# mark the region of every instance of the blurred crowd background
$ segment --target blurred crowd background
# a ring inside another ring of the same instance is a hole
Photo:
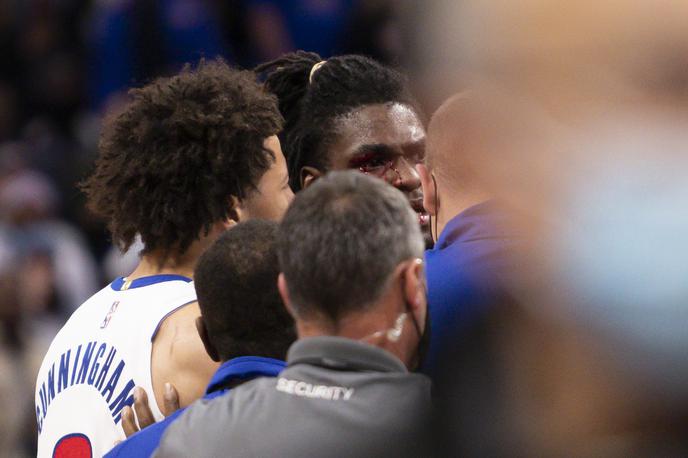
[[[367,54],[385,62],[398,62],[402,51],[395,1],[368,0],[0,0],[0,250],[0,411],[0,456],[35,456],[35,420],[31,413],[35,373],[54,334],[75,308],[115,276],[126,274],[136,262],[136,247],[125,257],[110,245],[104,225],[87,214],[77,184],[87,174],[96,154],[101,117],[124,101],[127,88],[141,85],[156,76],[174,73],[185,63],[218,56],[246,69],[291,50],[304,49],[319,52],[323,57],[350,52]]]

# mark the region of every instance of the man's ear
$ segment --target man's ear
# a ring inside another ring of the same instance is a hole
[[[210,341],[206,326],[201,316],[198,316],[195,321],[196,328],[207,353],[214,362],[220,362],[220,358],[217,351]]]
[[[304,189],[311,185],[313,182],[323,175],[321,171],[316,168],[309,166],[303,166],[300,172],[301,189]]]
[[[426,295],[424,265],[422,259],[416,259],[406,265],[402,273],[404,281],[404,294],[407,302],[411,307],[414,314],[419,323],[425,323],[426,305]]]
[[[423,207],[428,213],[434,217],[438,216],[437,215],[439,202],[433,178],[431,173],[425,164],[417,164],[416,169],[419,175],[423,193]]]
[[[292,303],[290,297],[287,283],[284,274],[280,273],[278,277],[278,289],[284,305],[288,312],[292,317],[292,318],[296,319]]]
[[[235,196],[231,196],[228,203],[229,207],[227,219],[223,223],[226,230],[234,226],[243,221],[247,220],[249,216],[243,202],[239,198]]]

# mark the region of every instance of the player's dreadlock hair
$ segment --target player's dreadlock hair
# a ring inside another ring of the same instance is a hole
[[[100,143],[100,154],[93,173],[82,185],[92,211],[106,220],[114,241],[123,249],[128,249],[139,233],[144,245],[143,253],[160,252],[163,258],[181,256],[202,232],[207,234],[213,223],[226,219],[230,210],[230,195],[242,199],[253,190],[274,159],[273,154],[263,146],[264,139],[281,131],[282,121],[274,95],[266,93],[251,72],[231,69],[221,60],[201,61],[195,69],[187,65],[177,76],[156,79],[144,88],[130,90],[131,100],[121,113],[106,121]]]
[[[256,67],[255,72],[266,75],[265,84],[267,89],[276,94],[279,100],[279,108],[285,120],[285,125],[280,137],[288,165],[291,187],[295,192],[301,189],[301,167],[308,166],[327,171],[329,164],[327,149],[333,137],[333,123],[339,117],[366,105],[397,102],[409,105],[419,112],[418,107],[407,86],[407,81],[400,73],[369,58],[357,55],[333,56],[313,72],[314,66],[323,60],[319,55],[311,52],[297,51]]]

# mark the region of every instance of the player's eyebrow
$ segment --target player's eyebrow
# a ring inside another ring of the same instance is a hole
[[[381,143],[375,144],[365,144],[358,147],[353,151],[352,156],[353,157],[365,154],[382,154],[389,155],[398,154],[397,149],[387,144]]]
[[[407,143],[402,146],[405,152],[410,153],[416,156],[425,157],[426,146],[426,142],[425,138],[416,141]]]

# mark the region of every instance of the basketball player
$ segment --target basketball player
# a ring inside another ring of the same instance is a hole
[[[418,107],[402,74],[369,58],[356,55],[338,56],[325,60],[315,53],[298,51],[257,67],[256,72],[266,75],[265,86],[279,97],[280,110],[285,119],[285,127],[280,135],[288,164],[292,189],[296,192],[308,186],[327,171],[353,169],[384,179],[404,193],[417,213],[427,240],[431,240],[429,232],[429,215],[424,211],[421,183],[414,166],[424,160],[425,131]]]
[[[252,73],[235,71],[220,61],[201,62],[196,69],[187,68],[175,77],[158,79],[144,88],[131,91],[131,100],[124,110],[105,124],[95,171],[83,186],[91,209],[107,220],[114,241],[126,250],[139,235],[144,245],[138,267],[127,278],[119,278],[89,299],[76,311],[55,338],[46,355],[37,378],[35,407],[38,429],[38,456],[101,456],[124,436],[120,425],[122,408],[134,402],[134,385],[152,394],[149,405],[156,419],[161,421],[166,388],[176,387],[182,408],[201,396],[218,365],[209,358],[195,328],[195,320],[200,314],[191,277],[198,257],[224,230],[244,220],[255,218],[279,220],[292,198],[285,162],[276,134],[283,123],[274,96],[265,94]]]

